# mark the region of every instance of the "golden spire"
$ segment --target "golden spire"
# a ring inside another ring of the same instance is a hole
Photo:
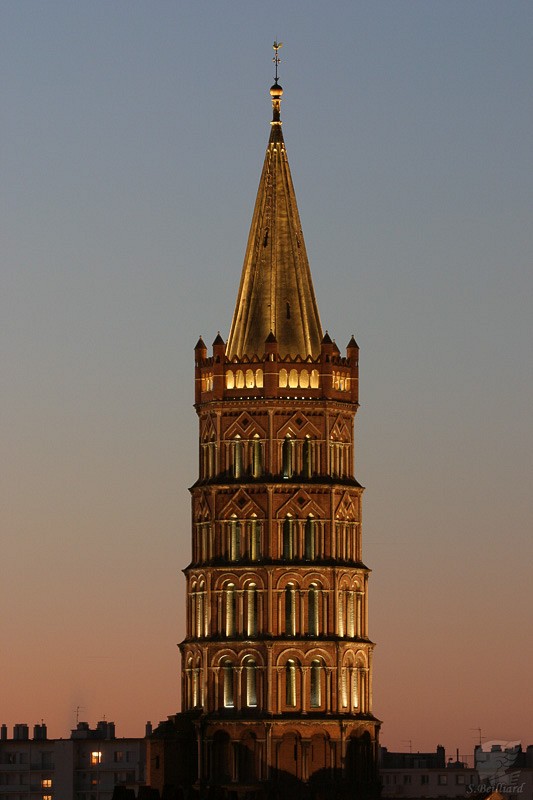
[[[229,358],[256,355],[262,357],[266,338],[272,333],[278,344],[280,356],[318,357],[322,333],[291,175],[281,128],[280,105],[283,89],[278,85],[279,43],[274,42],[276,72],[275,83],[270,90],[273,108],[273,121],[253,214],[236,306],[226,349]]]

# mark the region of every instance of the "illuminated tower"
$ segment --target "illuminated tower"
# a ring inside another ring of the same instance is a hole
[[[372,713],[372,643],[368,636],[368,570],[362,559],[361,502],[363,489],[354,476],[354,420],[358,405],[358,346],[352,337],[343,356],[328,334],[322,332],[282,131],[280,108],[282,89],[277,80],[270,90],[273,118],[248,241],[237,302],[227,344],[218,334],[210,356],[201,338],[195,347],[195,405],[199,420],[199,477],[192,489],[192,562],[185,570],[187,586],[187,635],[181,646],[183,713],[195,723],[198,784],[204,795],[243,798],[286,796],[288,784],[292,795],[323,797],[335,787],[339,796],[370,797],[376,794],[376,758],[379,723]]]

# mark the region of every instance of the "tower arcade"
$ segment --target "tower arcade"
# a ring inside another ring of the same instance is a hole
[[[199,420],[199,475],[192,489],[192,561],[186,569],[187,631],[182,645],[182,714],[192,721],[196,739],[196,786],[204,796],[264,798],[292,796],[323,797],[335,789],[339,796],[373,797],[377,786],[376,760],[379,723],[372,713],[372,645],[368,629],[368,569],[363,562],[361,517],[362,488],[354,476],[354,420],[358,407],[358,347],[352,336],[343,355],[327,333],[322,332],[282,131],[280,112],[282,90],[277,81],[270,90],[273,119],[251,225],[235,312],[227,342],[217,335],[210,355],[201,338],[195,348],[195,406]]]

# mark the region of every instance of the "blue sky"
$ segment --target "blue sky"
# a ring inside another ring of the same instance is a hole
[[[526,701],[531,660],[532,466],[532,99],[533,7],[530,2],[478,0],[359,2],[287,2],[278,8],[259,2],[71,2],[23,0],[0,7],[0,60],[2,80],[0,325],[2,569],[3,641],[0,675],[11,690],[1,709],[6,722],[47,720],[55,735],[65,735],[80,704],[92,722],[104,713],[126,734],[142,733],[145,718],[161,719],[178,708],[177,643],[183,634],[183,579],[190,539],[188,487],[197,477],[192,349],[200,333],[209,342],[229,330],[259,174],[269,130],[272,40],[281,39],[284,131],[322,322],[342,348],[354,333],[361,348],[361,408],[357,420],[357,475],[365,487],[364,559],[373,568],[370,619],[376,649],[374,708],[384,722],[382,742],[397,750],[410,738],[416,750],[443,744],[471,752],[479,724],[489,738],[533,739]]]

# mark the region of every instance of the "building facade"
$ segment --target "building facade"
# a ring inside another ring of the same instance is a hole
[[[12,738],[8,738],[8,731],[5,725],[0,726],[0,800],[111,800],[117,786],[126,787],[136,792],[145,782],[146,745],[144,738],[116,738],[113,722],[102,721],[93,729],[85,722],[79,722],[68,739],[48,739],[46,724],[35,725],[32,738],[27,724],[15,724]]]
[[[368,575],[362,552],[362,488],[354,476],[354,420],[358,407],[358,347],[352,336],[343,355],[321,326],[282,131],[280,112],[282,90],[277,81],[270,90],[273,118],[248,241],[237,302],[227,343],[218,334],[210,354],[201,338],[195,348],[195,406],[199,420],[199,476],[192,489],[192,561],[186,569],[187,633],[182,645],[182,724],[189,719],[194,732],[195,784],[201,795],[242,798],[286,796],[287,786],[295,796],[326,796],[334,786],[342,796],[371,797],[377,791],[377,756],[379,723],[372,713],[372,645],[368,628]]]

